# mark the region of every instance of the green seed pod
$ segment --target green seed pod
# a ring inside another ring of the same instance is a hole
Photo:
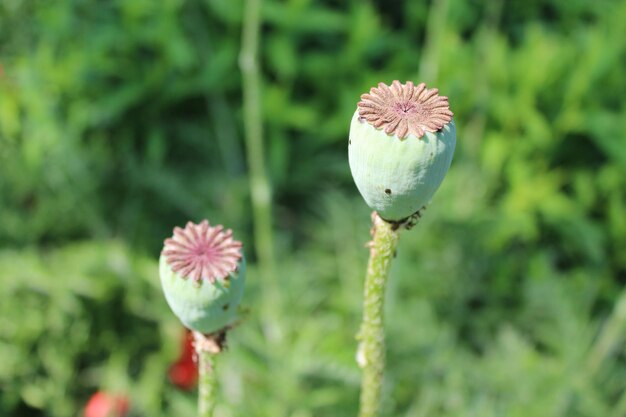
[[[390,221],[399,221],[411,216],[427,204],[441,184],[451,164],[456,142],[456,132],[447,97],[438,96],[438,89],[427,89],[424,83],[415,86],[411,81],[403,85],[397,79],[390,87],[381,83],[368,94],[363,94],[351,122],[349,138],[349,163],[353,177],[359,191],[368,205],[384,219]]]
[[[174,228],[174,235],[166,240],[160,259],[160,279],[167,302],[174,313],[187,328],[206,334],[213,333],[229,325],[236,317],[237,309],[243,294],[245,279],[245,260],[241,250],[242,244],[232,238],[232,231],[219,226],[211,227],[206,219],[198,225],[188,222],[184,230],[178,227]]]

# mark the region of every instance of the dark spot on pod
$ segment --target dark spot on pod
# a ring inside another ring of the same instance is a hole
[[[229,304],[227,303],[223,305],[222,308],[224,311],[228,310],[229,306]]]
[[[351,145],[351,140],[349,140],[349,145]]]
[[[392,191],[391,190],[387,188],[384,192],[388,195],[391,195],[392,193]]]

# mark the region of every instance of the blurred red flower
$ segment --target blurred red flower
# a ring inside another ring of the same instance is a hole
[[[84,412],[84,417],[125,417],[128,411],[129,405],[128,399],[122,395],[115,395],[100,391],[98,391],[88,400]]]
[[[198,377],[198,370],[196,362],[194,358],[193,336],[190,330],[186,330],[183,336],[182,345],[182,351],[177,361],[169,367],[168,375],[171,382],[178,387],[185,390],[192,389],[196,384]]]

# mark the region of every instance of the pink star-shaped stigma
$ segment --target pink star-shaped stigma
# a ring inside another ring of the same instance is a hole
[[[213,283],[217,280],[225,280],[230,273],[236,271],[238,263],[242,257],[241,250],[242,244],[232,238],[232,230],[226,230],[220,225],[211,228],[208,221],[204,220],[199,224],[188,222],[184,229],[175,226],[173,237],[166,239],[162,254],[174,272],[178,273],[184,278],[190,278],[197,282],[203,279]]]
[[[382,128],[389,135],[396,134],[401,140],[409,134],[413,134],[420,139],[426,131],[436,132],[451,121],[453,114],[450,110],[447,96],[438,96],[438,88],[427,89],[425,84],[421,83],[416,86],[410,81],[402,85],[398,80],[394,80],[391,87],[379,82],[378,87],[372,88],[369,94],[363,94],[358,105],[359,116],[375,127]]]

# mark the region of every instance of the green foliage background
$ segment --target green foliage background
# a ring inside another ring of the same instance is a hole
[[[78,416],[89,395],[99,389],[124,392],[132,399],[131,416],[181,416],[195,413],[195,395],[177,390],[167,381],[167,368],[177,356],[181,329],[159,291],[156,262],[162,241],[175,225],[204,218],[232,227],[246,246],[251,265],[245,301],[250,316],[232,335],[219,369],[221,403],[216,416],[355,416],[360,376],[354,359],[370,217],[351,180],[346,153],[348,124],[359,95],[380,81],[422,80],[449,96],[458,129],[458,146],[451,170],[419,226],[402,237],[388,296],[388,363],[384,409],[387,416],[625,417],[626,413],[626,292],[626,2],[622,0],[366,1],[265,0],[261,48],[266,159],[271,178],[278,272],[275,282],[264,282],[256,267],[242,123],[242,87],[238,59],[244,5],[241,0],[1,0],[0,17],[0,416]]]

